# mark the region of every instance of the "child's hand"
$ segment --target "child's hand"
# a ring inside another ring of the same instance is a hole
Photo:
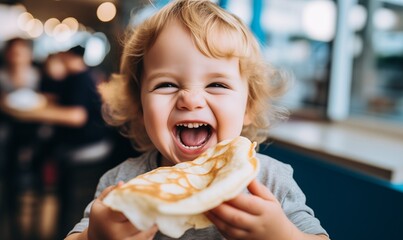
[[[206,215],[216,226],[221,233],[228,239],[242,239],[255,240],[262,239],[266,240],[275,239],[295,239],[296,235],[299,234],[299,230],[289,221],[282,209],[281,205],[270,191],[256,180],[253,180],[248,187],[251,194],[241,194],[231,200],[226,202],[206,213]]]
[[[104,204],[102,201],[107,194],[115,188],[115,185],[110,187],[106,188],[94,202],[91,209],[89,225],[88,230],[88,239],[93,240],[101,240],[124,239],[135,239],[141,240],[152,239],[157,231],[157,227],[155,226],[148,230],[142,232],[139,230],[121,213],[113,210]]]

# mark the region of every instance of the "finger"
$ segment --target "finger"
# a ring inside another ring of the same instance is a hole
[[[128,220],[127,222],[121,223],[114,225],[114,230],[118,233],[120,233],[126,236],[134,236],[141,232],[130,222]],[[118,237],[117,239],[119,239]],[[136,237],[135,239],[137,239]]]
[[[123,223],[127,222],[127,223],[131,224],[127,218],[124,214],[118,211],[116,211],[112,209],[110,209],[111,212],[109,216],[112,221],[117,222]]]
[[[248,189],[250,193],[263,199],[271,201],[276,200],[275,196],[270,192],[270,190],[260,183],[255,179],[248,185]]]
[[[137,233],[133,238],[133,239],[138,240],[146,240],[153,239],[153,238],[158,230],[158,228],[155,224],[154,226],[147,230]]]
[[[115,188],[117,187],[115,186],[110,186],[106,188],[105,188],[98,197],[99,200],[101,201]]]
[[[112,186],[110,186],[104,189],[98,197],[98,199],[102,201],[111,191],[118,187],[122,186],[124,183],[123,181],[119,181],[116,185]]]
[[[96,214],[102,217],[102,218],[106,218],[114,222],[125,222],[129,220],[120,212],[116,211],[112,209],[108,206],[103,203],[102,202],[101,200],[97,199],[96,199],[93,204],[91,208],[91,213],[89,214],[93,215]]]
[[[260,210],[261,198],[253,195],[247,194],[241,194],[225,203],[229,205],[244,212],[246,212],[253,215],[259,215],[261,211]]]
[[[253,221],[253,216],[248,213],[233,207],[226,203],[224,203],[219,206],[209,211],[209,212],[213,214],[216,219],[218,219],[228,225],[233,227],[243,229],[248,231],[249,227]]]
[[[234,238],[235,239],[241,239],[247,237],[248,233],[248,231],[243,229],[238,228],[231,225],[221,219],[215,214],[211,211],[205,213],[206,217],[212,222],[226,239],[230,239]]]
[[[128,220],[125,215],[120,212],[114,210],[105,205],[104,206],[108,207],[110,211],[108,215],[112,221],[113,220],[115,222],[127,222]],[[119,181],[117,185],[113,186],[110,186],[104,189],[100,195],[98,197],[95,203],[98,204],[103,201],[104,198],[112,191],[117,187],[118,187],[124,184],[124,182],[123,181]]]

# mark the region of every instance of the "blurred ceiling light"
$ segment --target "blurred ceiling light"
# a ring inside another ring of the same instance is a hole
[[[34,19],[35,18],[31,14],[27,12],[25,12],[21,13],[18,17],[17,22],[18,26],[21,30],[26,31],[28,30],[28,26],[27,25],[30,20]]]
[[[84,24],[79,23],[78,31],[81,32],[86,32],[87,30],[86,26],[82,25]]]
[[[43,25],[41,21],[37,19],[33,18],[35,19],[32,19],[26,24],[27,28],[26,30],[30,37],[35,38],[39,37],[43,32]]]
[[[361,5],[355,5],[354,7],[350,9],[349,16],[349,24],[352,30],[355,31],[359,31],[363,29],[366,23],[367,19],[367,12],[366,8]]]
[[[334,2],[327,0],[314,0],[307,3],[303,9],[302,18],[302,25],[305,32],[309,38],[320,41],[330,41],[334,38],[335,34],[336,22],[336,6]]]
[[[79,27],[79,23],[76,19],[72,17],[67,17],[69,18],[65,18],[62,22],[64,24],[68,26],[72,34],[76,33],[77,32]]]
[[[17,4],[13,6],[12,5],[11,10],[14,10],[20,12],[26,12],[27,10],[25,6],[21,4]]]
[[[373,23],[376,28],[380,30],[390,30],[394,28],[398,23],[399,19],[396,13],[393,11],[389,9],[384,8],[380,8],[375,11],[373,19]]]
[[[0,22],[3,23],[8,23],[6,24],[0,24],[0,41],[7,40],[15,37],[18,36],[24,35],[25,32],[21,29],[19,28],[18,23],[18,19],[21,13],[26,12],[26,8],[21,5],[10,6],[4,4],[0,4]]]
[[[69,40],[72,35],[71,31],[70,30],[69,26],[65,25],[67,24],[59,23],[54,29],[53,33],[53,37],[59,42],[64,42]]]
[[[94,34],[90,37],[86,43],[85,49],[86,49],[84,56],[84,60],[87,65],[90,66],[96,66],[100,64],[104,59],[108,51],[108,46],[109,44],[105,34],[99,32]]]
[[[47,20],[44,25],[44,29],[45,33],[49,36],[54,36],[54,33],[53,32],[55,28],[59,23],[60,25],[60,21],[56,18],[51,18]]]
[[[110,2],[105,2],[101,4],[100,4],[98,8],[97,9],[97,16],[101,22],[108,22],[112,20],[115,17],[116,13],[116,8],[114,4]]]

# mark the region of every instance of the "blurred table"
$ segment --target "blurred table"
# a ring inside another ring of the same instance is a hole
[[[390,181],[392,183],[403,184],[403,138],[397,135],[385,134],[340,123],[332,123],[309,121],[292,120],[274,126],[270,134],[271,141],[282,144],[295,149],[320,156],[320,158],[331,163]]]

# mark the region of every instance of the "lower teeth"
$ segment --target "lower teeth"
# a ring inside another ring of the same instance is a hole
[[[198,146],[187,146],[182,143],[182,146],[188,149],[197,149],[202,147],[202,145]]]

